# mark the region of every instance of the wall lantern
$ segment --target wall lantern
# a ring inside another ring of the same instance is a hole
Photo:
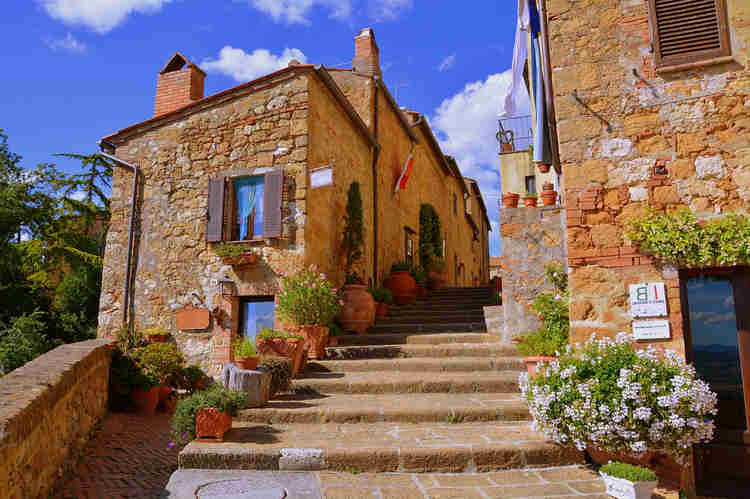
[[[225,276],[222,280],[219,281],[220,289],[222,296],[236,296],[237,292],[237,288],[235,283],[229,277]]]

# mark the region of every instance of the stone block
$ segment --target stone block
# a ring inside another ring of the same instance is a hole
[[[222,382],[225,387],[234,391],[238,391],[247,393],[247,397],[243,408],[249,408],[262,407],[268,402],[270,395],[271,373],[267,371],[257,370],[246,370],[240,369],[232,364],[225,364],[222,369]]]
[[[601,133],[602,125],[598,118],[591,117],[585,117],[583,118],[571,119],[558,124],[558,133],[562,142],[572,141],[596,136]]]
[[[648,113],[644,114],[631,115],[625,118],[624,125],[624,134],[629,137],[641,135],[645,132],[653,131],[659,127],[659,113]]]

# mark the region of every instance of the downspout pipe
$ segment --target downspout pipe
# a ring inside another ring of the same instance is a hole
[[[138,167],[122,160],[111,154],[104,152],[104,149],[114,150],[114,146],[106,141],[100,141],[99,144],[101,151],[101,155],[112,161],[117,165],[133,171],[133,181],[130,204],[131,203],[126,261],[126,272],[123,293],[122,325],[125,326],[128,321],[128,312],[130,305],[130,286],[132,278],[132,261],[134,229],[137,183],[139,175],[139,171]],[[130,327],[131,329],[135,326],[131,323]]]
[[[373,273],[374,287],[378,281],[378,191],[378,170],[377,166],[379,158],[380,148],[378,142],[378,84],[377,80],[373,86],[374,98],[373,125],[373,133],[376,143],[373,152],[372,170],[373,182]],[[376,75],[374,78],[379,79]]]

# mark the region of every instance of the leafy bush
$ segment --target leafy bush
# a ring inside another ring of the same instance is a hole
[[[411,265],[403,261],[399,261],[392,264],[391,268],[391,272],[404,271],[410,271],[411,269]]]
[[[258,356],[255,344],[251,339],[247,338],[243,338],[236,344],[234,353],[236,358],[247,358],[254,357]]]
[[[170,334],[169,333],[166,329],[162,328],[151,328],[143,331],[143,334],[148,337],[153,336],[167,336]]]
[[[98,316],[101,275],[101,268],[95,267],[78,266],[69,272],[65,272],[55,291],[54,304],[56,309],[62,313],[84,314],[84,316],[90,318]]]
[[[357,272],[352,272],[346,271],[345,276],[345,284],[348,285],[352,284],[357,285],[361,285],[364,283],[363,279],[359,276]]]
[[[412,269],[411,274],[419,286],[425,286],[428,276],[427,271],[422,267],[416,267]]]
[[[616,462],[611,462],[599,468],[601,472],[613,477],[635,482],[650,482],[659,480],[657,474],[649,469],[624,463]]]
[[[184,363],[184,358],[175,345],[168,343],[156,343],[136,349],[129,354],[144,370],[148,374],[152,376],[157,380],[158,384],[165,384],[174,375],[179,371]]]
[[[282,289],[279,295],[277,310],[280,316],[289,323],[300,326],[307,325],[326,325],[340,312],[341,302],[335,290],[324,274],[317,272],[317,267],[313,265],[307,269],[301,271],[292,277],[284,277],[282,283]]]
[[[546,292],[539,294],[533,304],[533,310],[538,314],[543,326],[536,332],[522,336],[518,348],[523,355],[530,356],[554,356],[563,351],[568,343],[570,330],[567,274],[561,265],[552,263],[546,266],[545,271],[547,278],[555,288],[555,293]]]
[[[145,345],[145,341],[142,332],[135,329],[131,329],[128,324],[124,324],[117,332],[116,337],[116,344],[118,349],[123,352],[127,353],[137,348]]]
[[[428,262],[425,266],[428,272],[432,272],[438,274],[444,274],[446,267],[446,263],[444,259],[438,254],[433,253]]]
[[[292,371],[292,363],[290,359],[282,357],[272,356],[262,356],[259,361],[259,368],[271,372],[272,377],[271,382],[271,392],[274,393],[284,392],[289,390]]]
[[[112,360],[110,375],[110,379],[118,385],[125,394],[135,387],[147,390],[159,385],[157,378],[152,374],[144,369],[130,357],[124,354],[119,350],[115,350]]]
[[[429,204],[421,204],[420,209],[419,248],[420,262],[426,269],[435,258],[442,254],[443,245],[442,244],[442,231],[440,218],[433,206]]]
[[[739,215],[731,215],[699,223],[692,212],[685,210],[663,215],[649,208],[645,215],[630,222],[626,235],[629,240],[637,244],[642,251],[654,255],[665,262],[688,267],[707,267],[719,265],[736,265],[750,262],[750,248],[747,243],[750,238],[750,218]]]
[[[0,323],[0,375],[4,375],[12,371],[46,352],[49,348],[46,338],[42,333],[45,329],[45,324],[43,320],[46,315],[38,310],[30,314],[24,314],[12,319],[8,327]]]
[[[332,321],[332,322],[328,324],[329,332],[329,337],[339,337],[343,335],[343,330],[339,324],[335,321]]]
[[[570,347],[558,360],[538,367],[539,375],[531,381],[526,373],[520,376],[522,395],[528,403],[534,421],[532,426],[557,443],[576,446],[581,451],[590,446],[612,453],[620,452],[639,457],[646,452],[671,454],[678,462],[685,463],[693,445],[710,441],[713,437],[717,398],[706,382],[696,378],[695,369],[686,363],[677,353],[667,350],[663,359],[653,347],[643,350],[637,349],[628,335],[622,332],[616,340],[591,338],[578,353],[574,353]]]
[[[183,369],[182,373],[184,378],[190,385],[194,385],[207,377],[206,373],[197,365],[191,365]]]
[[[256,338],[261,340],[265,340],[277,338],[286,339],[290,338],[303,339],[302,336],[282,331],[280,331],[268,328],[264,328],[257,334]]]
[[[342,245],[345,255],[345,269],[351,269],[352,265],[361,259],[364,240],[363,210],[360,190],[360,186],[358,182],[352,182],[349,186],[346,209],[345,222]]]
[[[389,304],[393,304],[393,296],[390,290],[382,285],[378,287],[370,290],[370,292],[376,302]]]
[[[230,391],[217,384],[205,390],[200,391],[178,402],[172,421],[172,427],[174,431],[174,439],[176,443],[185,443],[195,438],[195,416],[200,408],[214,408],[222,412],[228,412],[230,416],[235,416],[238,410],[246,400],[247,393]]]

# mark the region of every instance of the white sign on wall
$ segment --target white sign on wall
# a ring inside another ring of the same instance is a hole
[[[331,167],[324,167],[311,171],[310,176],[310,182],[311,188],[316,188],[331,185],[333,184],[332,169]]]
[[[658,317],[667,315],[667,303],[664,282],[659,283],[646,283],[630,285],[630,294],[631,312],[633,317]]]
[[[635,321],[632,323],[633,335],[636,340],[652,340],[669,339],[671,338],[669,321],[665,319],[661,320]]]

